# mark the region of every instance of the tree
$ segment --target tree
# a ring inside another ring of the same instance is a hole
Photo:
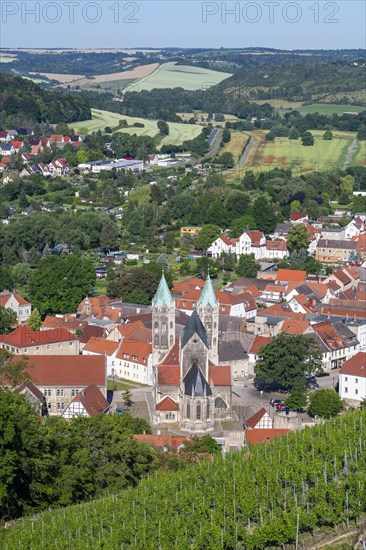
[[[298,129],[294,127],[292,127],[289,133],[289,139],[294,140],[295,140],[299,139],[300,135],[300,133]]]
[[[170,135],[169,134],[169,126],[166,122],[162,120],[158,120],[157,125],[160,134],[164,136]]]
[[[42,326],[42,319],[38,309],[34,309],[29,317],[26,322],[27,326],[32,329],[31,330],[35,331],[39,331],[41,326]]]
[[[301,335],[290,335],[285,333],[281,333],[260,350],[255,367],[255,374],[259,379],[268,384],[277,384],[286,389],[290,389],[298,383],[305,384],[305,373],[314,373],[322,370],[322,353],[319,346],[312,338]]]
[[[319,416],[328,419],[338,414],[342,408],[341,400],[339,395],[334,389],[330,388],[326,388],[318,390],[311,394],[310,398],[309,411],[313,416]]]
[[[230,142],[231,138],[231,133],[229,129],[224,129],[223,132],[222,137],[222,141],[223,143],[227,143]]]
[[[102,248],[106,248],[110,250],[116,250],[118,247],[117,235],[118,235],[117,231],[114,225],[109,224],[103,227],[100,237],[100,244]]]
[[[236,164],[235,163],[233,155],[231,152],[224,152],[218,157],[217,162],[225,167],[231,168],[232,167]]]
[[[357,133],[357,139],[360,140],[366,140],[366,126],[365,124],[361,124],[363,125],[360,125]]]
[[[290,251],[298,251],[303,249],[307,250],[310,244],[311,238],[308,230],[305,225],[301,224],[296,224],[288,230],[287,246]]]
[[[254,254],[245,254],[240,256],[239,261],[235,269],[235,273],[240,277],[256,278],[259,268],[258,264],[255,262],[255,258]]]
[[[302,145],[307,146],[313,146],[314,144],[314,138],[310,131],[306,131],[301,135]]]
[[[72,311],[76,311],[78,304],[84,299],[87,294],[90,294],[95,284],[95,270],[93,264],[90,259],[82,259],[74,255],[63,256],[51,255],[42,259],[39,263],[38,268],[34,270],[29,280],[28,289],[29,299],[42,315],[60,313],[66,313]]]
[[[285,404],[293,410],[297,411],[301,410],[306,406],[307,400],[307,394],[306,387],[303,380],[299,379],[299,381],[294,384],[291,390],[290,396],[286,399]]]
[[[323,140],[332,140],[333,138],[333,133],[329,130],[327,130],[323,135]]]
[[[107,294],[112,298],[122,298],[125,302],[149,305],[157,289],[159,278],[145,268],[140,268],[136,268],[126,269],[119,273],[116,279],[112,280],[108,285],[107,290]]]
[[[256,224],[256,228],[268,234],[274,231],[277,221],[276,215],[272,205],[269,202],[266,196],[262,195],[255,200],[253,204],[253,216]]]
[[[202,437],[195,437],[188,440],[184,443],[183,452],[186,453],[201,453],[218,454],[222,452],[221,446],[209,435],[206,435]]]
[[[195,247],[200,250],[207,250],[212,243],[219,237],[221,233],[221,229],[219,226],[212,224],[208,224],[203,226],[200,232],[195,241]]]
[[[6,334],[10,332],[14,327],[17,323],[17,317],[16,312],[9,308],[6,308],[2,306],[0,306],[0,334]]]
[[[293,200],[290,204],[290,209],[291,213],[296,213],[300,212],[301,206],[301,204],[299,200]]]
[[[129,408],[132,404],[133,403],[132,399],[132,395],[130,391],[128,390],[126,390],[122,392],[122,396],[123,402],[124,402],[126,407]]]
[[[0,349],[0,380],[5,381],[6,384],[10,384],[10,386],[16,386],[25,381],[31,378],[29,371],[30,368],[27,361],[27,358],[24,356],[17,360],[15,360],[15,356],[11,353],[4,349]]]

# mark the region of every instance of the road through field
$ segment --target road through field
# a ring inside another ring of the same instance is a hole
[[[238,162],[235,168],[242,168],[244,165],[251,148],[255,140],[253,136],[252,136],[247,144],[244,149],[243,153]]]

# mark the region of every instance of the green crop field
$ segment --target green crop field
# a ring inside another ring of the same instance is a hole
[[[322,139],[324,131],[312,131],[315,141],[314,146],[303,146],[300,140],[290,140],[287,138],[276,138],[274,142],[269,142],[265,140],[265,132],[257,131],[252,133],[255,137],[255,142],[245,164],[245,169],[249,169],[255,167],[262,169],[272,169],[276,167],[286,167],[291,168],[296,172],[302,173],[310,171],[327,170],[334,168],[342,168],[345,162],[348,150],[355,138],[356,134],[349,132],[333,132],[333,140],[327,141]],[[355,155],[349,159],[349,164],[356,164]]]
[[[300,112],[303,116],[309,113],[317,113],[326,115],[335,113],[341,116],[345,112],[360,112],[366,109],[366,107],[350,105],[345,105],[329,104],[323,103],[325,104],[314,104],[297,107],[296,110]]]
[[[120,120],[126,120],[129,127],[120,129],[119,132],[134,134],[141,136],[149,136],[154,137],[158,135],[157,121],[122,115],[108,111],[92,109],[92,120],[76,122],[72,123],[72,127],[79,133],[88,132],[88,133],[101,130],[108,126],[113,129],[117,127]],[[170,134],[161,140],[160,145],[169,144],[180,145],[186,140],[192,139],[200,134],[202,127],[191,124],[169,123]],[[133,123],[142,123],[145,127],[133,127]]]
[[[169,63],[165,63],[160,66],[150,75],[141,79],[130,88],[134,91],[139,90],[151,90],[155,88],[168,88],[181,87],[187,90],[192,90],[205,89],[219,83],[225,79],[231,76],[231,74],[193,66],[176,65],[175,61]],[[125,91],[130,91],[128,86]]]
[[[365,166],[366,164],[366,141],[357,141],[358,147],[352,163],[352,164]]]

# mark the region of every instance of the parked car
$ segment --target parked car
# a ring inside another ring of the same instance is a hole
[[[280,399],[276,398],[272,399],[270,401],[271,406],[275,406],[277,407],[279,405],[284,405],[284,401]]]
[[[276,412],[285,412],[287,414],[291,411],[290,407],[284,405],[281,405],[277,406],[275,413]]]

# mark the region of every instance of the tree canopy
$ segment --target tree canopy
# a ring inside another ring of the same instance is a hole
[[[317,416],[327,419],[337,415],[342,408],[341,400],[339,395],[334,389],[330,388],[325,388],[316,391],[310,395],[309,411],[313,416]]]

